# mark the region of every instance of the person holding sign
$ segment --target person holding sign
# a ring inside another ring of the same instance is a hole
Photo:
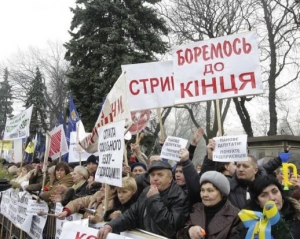
[[[189,214],[189,209],[190,207],[186,193],[173,181],[173,178],[170,164],[163,161],[159,161],[154,163],[149,167],[148,172],[150,176],[150,181],[151,185],[145,189],[139,197],[136,203],[135,203],[124,213],[101,228],[98,233],[98,239],[105,239],[110,232],[117,233],[127,230],[138,228],[160,235],[170,238],[174,237],[176,233],[184,224]]]
[[[57,215],[57,219],[63,220],[67,217],[74,213],[76,213],[80,211],[81,210],[86,210],[85,215],[84,213],[83,218],[89,218],[89,222],[91,223],[95,223],[102,222],[103,220],[104,211],[105,189],[105,184],[103,184],[99,191],[94,194],[94,195],[83,197],[70,201],[64,208],[62,212]],[[112,186],[109,186],[108,201],[108,206],[107,210],[111,209],[113,206],[114,201],[114,197],[116,197],[116,187]]]

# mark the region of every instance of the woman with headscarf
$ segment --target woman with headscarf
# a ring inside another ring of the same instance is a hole
[[[246,209],[254,211],[263,212],[264,207],[267,202],[272,201],[274,202],[281,216],[279,221],[275,224],[271,226],[271,234],[273,239],[296,239],[300,238],[300,205],[298,201],[290,197],[286,197],[283,191],[282,185],[279,182],[275,176],[270,175],[266,175],[266,176],[256,179],[250,184],[249,191],[251,195],[251,200]],[[236,239],[245,239],[248,229],[242,223],[236,231],[235,235],[231,238]]]
[[[230,203],[228,199],[228,195],[230,191],[229,183],[226,177],[221,173],[214,171],[208,171],[201,176],[200,181],[200,195],[202,202],[199,202],[193,205],[193,209],[187,222],[186,221],[186,226],[177,232],[177,239],[197,239],[201,238],[212,239],[216,238],[221,239],[231,238],[232,233],[240,221],[237,215],[238,215],[239,210]]]

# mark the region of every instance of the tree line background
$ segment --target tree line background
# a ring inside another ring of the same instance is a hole
[[[191,42],[204,40],[256,29],[258,36],[262,77],[265,91],[259,96],[249,96],[220,100],[222,129],[225,136],[240,125],[248,137],[279,134],[300,135],[299,95],[300,89],[299,75],[300,71],[299,53],[300,33],[300,0],[213,0],[76,0],[76,7],[70,9],[74,15],[69,30],[71,37],[70,42],[48,42],[48,48],[40,49],[33,46],[26,51],[16,52],[14,56],[0,64],[1,75],[0,80],[0,133],[4,129],[6,118],[13,115],[13,104],[20,104],[26,108],[32,104],[34,105],[30,129],[32,136],[36,133],[51,130],[56,124],[61,114],[65,123],[68,119],[69,96],[72,95],[76,106],[87,132],[90,132],[96,121],[103,101],[121,72],[121,65],[165,60],[171,58],[172,46]],[[162,109],[162,118],[166,134],[190,139],[192,131],[200,126],[205,129],[205,141],[217,135],[218,128],[216,113],[216,102],[207,101]],[[152,111],[149,123],[145,130],[146,137],[141,141],[146,155],[154,154],[159,148],[159,124],[156,111]]]

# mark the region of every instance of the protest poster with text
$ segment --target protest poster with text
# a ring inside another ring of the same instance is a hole
[[[171,61],[164,62],[159,62],[143,63],[126,65],[122,65],[122,70],[126,78],[126,83],[128,94],[128,100],[130,108],[130,111],[136,111],[148,109],[168,107],[174,105],[175,96],[174,91],[173,63],[172,61]]]
[[[10,118],[7,118],[5,128],[3,139],[6,140],[18,139],[25,138],[30,135],[29,130],[33,106],[30,107],[19,114]]]
[[[176,161],[180,161],[179,154],[179,152],[181,148],[185,148],[187,146],[188,140],[181,138],[172,136],[168,136],[166,140],[163,145],[160,156],[162,158]]]
[[[81,219],[83,215],[78,213],[74,213],[76,214],[72,214],[64,219],[65,220],[61,220],[56,218],[55,228],[56,232],[55,235],[55,239],[59,239],[62,232],[62,228],[64,223],[70,221],[81,220]],[[55,203],[55,209],[54,214],[56,215],[62,212],[64,207],[63,207],[61,203],[59,202],[60,203]]]
[[[110,124],[100,127],[98,130],[99,139],[98,143],[99,163],[98,168],[95,175],[95,181],[115,186],[122,187],[122,170],[123,166],[124,144],[124,134],[125,120]]]
[[[80,141],[81,147],[90,153],[95,153],[98,149],[98,128],[104,125],[118,121],[125,120],[126,126],[131,124],[131,116],[127,98],[126,81],[124,73],[122,73],[107,96],[104,103],[102,107],[96,123],[91,133],[87,137]],[[123,132],[124,134],[124,129]]]
[[[83,149],[81,147],[77,142],[76,136],[77,132],[70,132],[70,138],[69,153],[69,157],[68,162],[70,163],[75,162],[79,162],[79,154],[80,152],[81,161],[86,161],[87,159],[91,154],[90,154]],[[88,134],[90,133],[86,133],[86,136],[90,135]]]
[[[247,142],[247,135],[241,135],[237,136],[228,136],[216,137],[214,138],[215,142],[215,148],[213,151],[213,161],[223,162],[240,161],[247,161],[248,159]]]
[[[173,53],[173,61],[175,85],[175,104],[179,104],[235,97],[249,95],[259,94],[263,93],[263,88],[261,76],[258,47],[256,39],[256,33],[252,31],[250,32],[226,36],[175,47]]]

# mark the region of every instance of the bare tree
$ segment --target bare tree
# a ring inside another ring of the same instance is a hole
[[[67,104],[68,96],[67,79],[66,74],[69,69],[69,64],[64,59],[65,50],[60,42],[48,42],[48,47],[45,49],[40,49],[35,47],[31,47],[26,51],[19,51],[11,58],[4,63],[10,70],[9,80],[11,82],[14,94],[14,99],[24,103],[30,88],[30,83],[35,76],[35,71],[38,66],[40,69],[46,89],[45,94],[47,101],[47,106],[45,110],[48,116],[50,129],[55,125],[59,114],[65,112]]]
[[[220,1],[205,0],[201,1],[197,0],[172,0],[163,3],[160,7],[161,12],[167,19],[174,35],[174,43],[181,44],[190,41],[200,41],[209,38],[213,38],[236,33],[241,30],[248,29],[252,26],[251,25],[247,16],[251,15],[255,9],[250,5],[246,5],[244,1],[228,0],[230,1]],[[206,111],[206,129],[207,137],[210,138],[214,137],[218,131],[218,124],[216,114],[216,102],[207,102]],[[253,136],[253,133],[251,125],[250,115],[245,106],[246,98],[242,97],[241,100],[235,99],[234,102],[245,130],[249,136]],[[220,102],[220,106],[223,110],[221,124],[223,129],[223,123],[226,117],[231,101],[229,98],[224,104],[222,99]],[[186,105],[193,119],[193,111]],[[193,120],[196,126],[198,124]]]

